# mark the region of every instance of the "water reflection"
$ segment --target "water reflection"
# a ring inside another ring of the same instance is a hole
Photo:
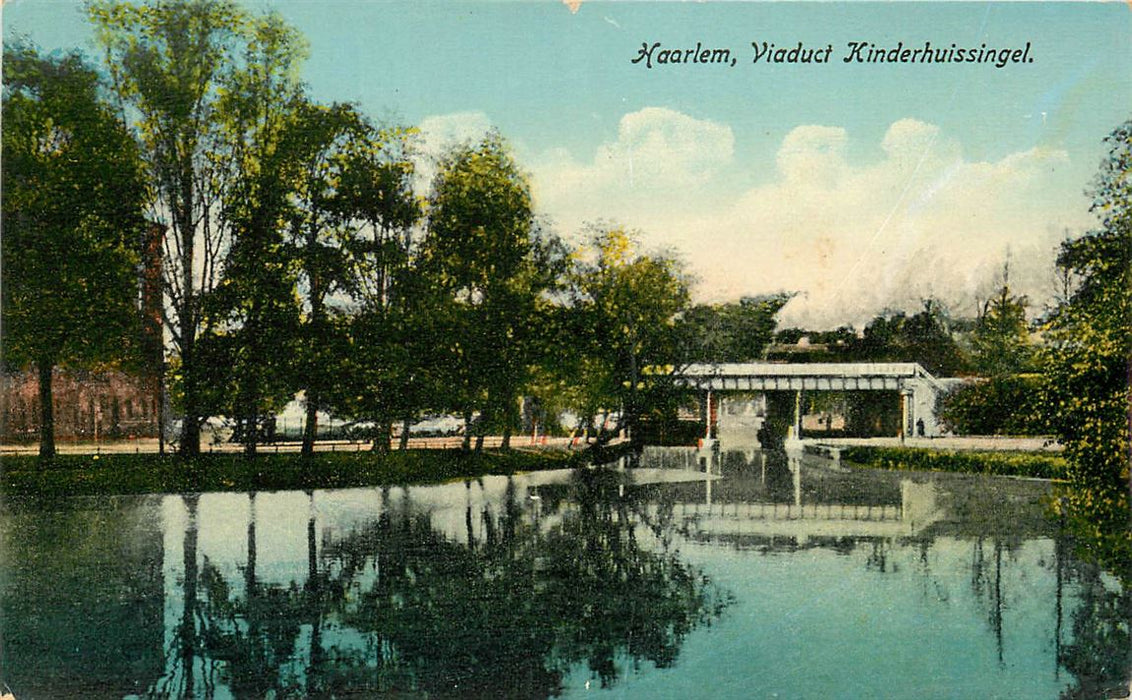
[[[1106,574],[1077,560],[1040,507],[1046,486],[1027,482],[851,470],[828,462],[749,451],[646,450],[636,465],[485,479],[434,487],[152,497],[15,508],[0,516],[4,641],[0,675],[21,697],[326,697],[388,694],[437,697],[548,697],[612,686],[632,697],[711,695],[986,697],[1099,697],[1128,680],[1132,596]]]

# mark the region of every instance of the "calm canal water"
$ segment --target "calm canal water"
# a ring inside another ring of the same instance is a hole
[[[1,678],[19,698],[186,697],[352,697],[839,698],[1101,698],[1129,677],[1128,628],[1132,597],[1110,577],[1076,558],[1042,508],[1049,486],[1040,482],[948,475],[853,470],[828,461],[747,451],[702,454],[688,449],[649,449],[638,464],[493,478],[430,487],[77,499],[47,504],[10,504],[0,517]]]

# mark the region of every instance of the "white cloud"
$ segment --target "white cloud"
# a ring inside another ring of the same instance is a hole
[[[844,128],[803,124],[786,135],[775,153],[756,162],[737,162],[731,127],[661,108],[648,108],[622,117],[616,139],[595,148],[592,159],[581,162],[562,150],[543,153],[533,164],[537,204],[568,233],[584,221],[610,219],[645,230],[647,244],[680,249],[700,281],[701,297],[719,299],[786,289],[803,293],[784,310],[784,322],[819,326],[863,322],[885,307],[917,308],[921,297],[936,296],[951,304],[965,303],[984,292],[1010,250],[1018,272],[1011,280],[1039,303],[1053,251],[1066,227],[1077,229],[1089,222],[1076,185],[1061,182],[1069,160],[1065,151],[1034,148],[988,162],[965,160],[960,144],[935,125],[908,118],[892,124],[866,163],[849,160],[851,136]],[[775,178],[746,192],[735,192],[733,182],[747,180],[768,162],[775,163]]]
[[[562,149],[546,152],[532,164],[536,203],[541,210],[551,214],[566,231],[576,230],[585,220],[616,219],[637,227],[682,211],[694,211],[701,208],[733,160],[734,138],[730,127],[706,120],[699,120],[669,109],[652,107],[625,115],[620,121],[616,140],[598,146],[590,161],[580,162]]]
[[[452,145],[479,140],[492,126],[492,122],[485,113],[478,111],[472,111],[430,116],[423,119],[418,127],[421,133],[423,150],[427,153],[438,154]]]
[[[418,191],[427,192],[437,169],[437,162],[444,152],[453,146],[478,141],[494,126],[490,119],[485,113],[478,111],[470,111],[425,117],[418,126],[420,137],[417,145],[418,153],[416,171],[416,183]]]

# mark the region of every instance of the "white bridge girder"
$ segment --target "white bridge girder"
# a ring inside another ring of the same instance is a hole
[[[676,385],[705,392],[832,391],[896,391],[901,393],[905,419],[904,433],[911,436],[921,420],[925,436],[935,436],[941,434],[934,406],[944,386],[918,363],[734,363],[709,364],[690,364],[675,374]]]

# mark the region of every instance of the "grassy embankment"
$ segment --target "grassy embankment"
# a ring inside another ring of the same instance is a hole
[[[1067,465],[1063,457],[1055,454],[1028,452],[945,450],[918,448],[851,446],[840,449],[841,460],[863,466],[895,470],[940,471],[1051,479],[1061,479],[1065,477]]]
[[[409,450],[386,453],[319,453],[307,460],[295,454],[263,454],[251,460],[239,454],[207,454],[187,461],[175,455],[66,455],[45,463],[32,456],[4,457],[0,466],[0,494],[6,497],[32,496],[109,495],[211,491],[259,491],[437,483],[451,480],[576,466],[588,457],[579,452],[522,450],[467,452],[456,450]]]

